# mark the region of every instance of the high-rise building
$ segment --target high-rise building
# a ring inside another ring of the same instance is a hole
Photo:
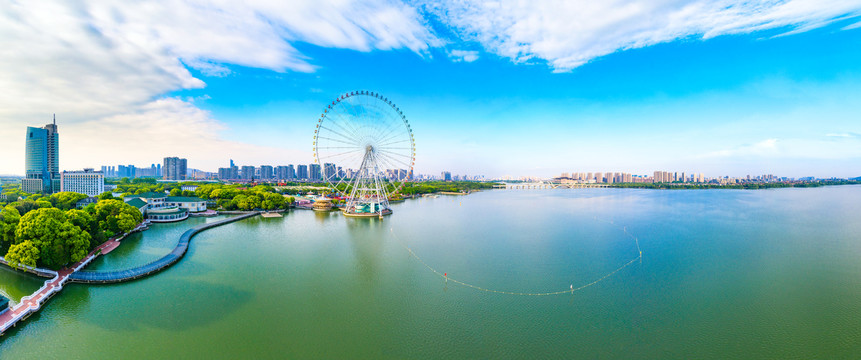
[[[175,157],[164,157],[163,178],[166,180],[186,180],[187,176],[187,159]]]
[[[337,169],[334,163],[325,163],[324,166],[323,173],[323,177],[328,180],[330,181],[336,177],[337,175]]]
[[[251,180],[255,178],[255,167],[253,166],[242,166],[241,169],[241,179],[247,180]]]
[[[280,165],[282,166],[275,166],[274,171],[274,175],[275,179],[282,180],[286,180],[287,178],[287,166],[286,166]]]
[[[321,181],[321,168],[319,164],[309,164],[308,170],[309,174],[308,173],[309,180],[314,182]]]
[[[275,178],[281,180],[293,180],[296,176],[294,168],[292,164],[287,166],[277,166],[275,169]]]
[[[230,172],[231,168],[219,168],[218,171],[218,179],[221,180],[227,180],[232,179],[230,176]]]
[[[30,193],[44,193],[48,194],[60,191],[60,182],[58,145],[59,145],[58,134],[55,116],[52,124],[48,124],[41,128],[27,127],[25,159],[25,177],[22,181],[22,191]]]
[[[121,178],[125,177],[134,178],[136,170],[134,166],[132,165],[124,166],[126,165],[118,165],[117,167],[116,176]]]
[[[91,168],[86,168],[81,171],[63,171],[61,174],[61,191],[66,191],[79,193],[94,197],[104,192],[104,173],[100,171],[95,171]]]
[[[441,180],[446,181],[452,181],[451,173],[448,171],[443,171],[441,174]]]
[[[303,165],[299,164],[301,165],[297,165],[297,178],[300,180],[308,180],[308,169],[307,165]]]
[[[274,174],[273,169],[273,167],[269,165],[261,165],[260,168],[260,179],[267,180],[268,180],[272,179]]]

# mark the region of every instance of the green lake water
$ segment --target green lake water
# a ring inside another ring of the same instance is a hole
[[[347,219],[338,214],[296,210],[281,218],[251,218],[203,232],[193,239],[187,256],[174,266],[146,279],[117,285],[69,285],[40,312],[0,338],[0,359],[307,358],[597,358],[654,359],[679,358],[715,359],[738,358],[858,358],[861,344],[861,185],[807,189],[670,191],[626,189],[498,190],[459,196],[417,199],[394,205],[394,214],[384,219]],[[155,224],[150,230],[130,236],[118,249],[93,263],[91,269],[120,269],[147,263],[169,252],[181,233],[190,227],[218,218],[198,219],[172,224]],[[608,274],[638,256],[637,245],[622,229],[638,237],[644,257],[600,282],[571,294],[547,296],[516,296],[485,292],[446,281],[409,254],[408,246],[429,265],[455,279],[487,289],[518,292],[554,292],[587,284]],[[0,268],[0,289],[15,300],[41,286],[41,279]]]

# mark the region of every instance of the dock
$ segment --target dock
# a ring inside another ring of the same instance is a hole
[[[141,278],[158,272],[172,265],[181,259],[187,251],[191,238],[199,232],[222,225],[258,215],[258,212],[251,212],[234,217],[197,226],[183,233],[173,251],[167,255],[151,263],[131,269],[118,271],[87,271],[82,269],[99,255],[107,254],[120,245],[121,238],[109,240],[97,247],[82,260],[58,271],[28,267],[26,271],[40,276],[51,277],[37,291],[30,295],[22,297],[19,303],[0,314],[0,337],[5,332],[41,309],[48,300],[61,291],[68,282],[99,284],[118,283]],[[145,229],[147,224],[141,224],[132,231]]]

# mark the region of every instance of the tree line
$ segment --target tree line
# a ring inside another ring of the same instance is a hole
[[[272,186],[266,185],[259,185],[249,188],[238,185],[212,184],[200,185],[195,191],[194,195],[200,198],[215,201],[218,207],[227,210],[241,210],[245,211],[258,209],[269,210],[288,209],[295,202],[295,197],[285,196],[277,192]]]
[[[4,203],[0,215],[0,253],[4,253],[6,261],[15,268],[21,265],[46,267],[54,270],[81,260],[94,248],[111,237],[131,231],[144,219],[139,210],[121,200],[113,199],[100,200],[80,209],[76,208],[76,204],[88,195],[70,192],[60,192],[46,196],[34,194],[24,199]]]

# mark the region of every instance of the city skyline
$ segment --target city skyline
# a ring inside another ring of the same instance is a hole
[[[311,3],[193,6],[182,2],[173,7],[157,3],[147,7],[122,3],[68,4],[60,2],[13,4],[0,17],[0,34],[10,55],[0,59],[4,74],[0,82],[10,95],[0,100],[0,131],[8,135],[8,148],[0,173],[24,175],[24,128],[48,124],[56,111],[63,135],[60,171],[111,164],[149,164],[169,155],[187,158],[189,167],[214,172],[230,157],[240,164],[310,164],[314,122],[325,104],[346,91],[369,89],[385,94],[402,108],[416,134],[416,174],[471,174],[551,177],[578,168],[649,175],[656,169],[682,169],[711,176],[769,174],[793,177],[861,177],[861,124],[857,121],[861,100],[861,2],[820,3],[797,1],[757,6],[741,3],[726,7],[693,1],[672,6],[628,2],[584,8],[581,2],[551,12],[541,1],[529,7],[506,3],[498,9],[447,3],[362,3],[328,4],[324,15]],[[605,7],[629,4],[633,11],[618,18],[604,17]],[[214,40],[230,37],[230,44]]]

